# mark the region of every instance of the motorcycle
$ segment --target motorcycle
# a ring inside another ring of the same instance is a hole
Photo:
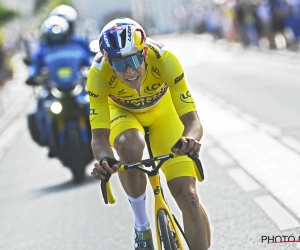
[[[78,183],[82,182],[85,176],[85,168],[87,164],[91,162],[94,158],[91,147],[91,130],[89,120],[89,102],[88,93],[86,87],[87,69],[86,67],[77,74],[77,79],[72,82],[67,84],[63,84],[57,79],[55,80],[51,79],[49,72],[47,68],[42,69],[39,81],[41,82],[42,88],[41,92],[37,96],[37,105],[27,116],[29,130],[32,138],[36,142],[41,146],[48,146],[50,150],[48,154],[50,158],[55,157],[59,159],[63,165],[69,168],[73,175],[74,182]],[[65,69],[61,69],[61,75],[67,75],[70,73],[66,67]]]

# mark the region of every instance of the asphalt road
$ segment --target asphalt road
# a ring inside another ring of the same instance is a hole
[[[263,237],[284,236],[299,237],[300,231],[297,192],[299,187],[298,181],[299,154],[297,147],[299,136],[299,101],[297,97],[299,73],[297,69],[300,63],[294,61],[294,55],[252,51],[244,51],[239,47],[212,43],[203,38],[188,36],[182,37],[168,36],[157,39],[167,42],[181,59],[204,126],[201,157],[207,179],[198,185],[201,201],[209,216],[212,230],[212,250],[284,249],[293,250],[300,249],[300,243],[290,243],[267,244]],[[128,202],[116,178],[112,178],[112,187],[117,200],[116,205],[104,205],[100,194],[99,183],[91,178],[89,174],[92,164],[87,167],[87,178],[82,185],[74,185],[71,180],[71,173],[56,160],[47,158],[47,148],[41,148],[32,141],[27,131],[25,115],[34,100],[30,92],[23,103],[13,113],[14,117],[2,131],[0,139],[0,249],[10,250],[29,249],[69,250],[96,249],[106,250],[117,249],[133,249],[133,219]],[[167,192],[169,202],[176,215],[180,218],[180,213]],[[147,189],[149,215],[152,211],[151,191]],[[14,80],[14,84],[24,90],[21,82],[22,76]],[[16,87],[13,92],[16,97],[23,92]],[[277,167],[277,163],[287,158],[290,160]],[[2,125],[8,119],[3,120],[4,115],[0,117]],[[285,169],[286,174],[279,171]]]

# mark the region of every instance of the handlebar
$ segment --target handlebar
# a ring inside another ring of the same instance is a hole
[[[165,161],[171,158],[184,156],[182,155],[177,155],[173,153],[170,153],[165,155],[154,157],[147,159],[131,163],[124,164],[119,167],[114,173],[116,173],[129,169],[137,169],[145,173],[149,176],[152,176],[157,174],[160,168]],[[112,191],[110,185],[109,179],[111,175],[110,174],[106,176],[105,180],[101,180],[101,188],[102,194],[105,204],[114,204],[116,201],[115,197],[113,196]],[[194,161],[198,169],[199,174],[202,181],[204,180],[204,173],[201,162],[197,155],[186,155]],[[152,169],[151,170],[143,168],[142,166],[148,167],[152,167]],[[161,161],[156,165],[155,163],[156,161]]]

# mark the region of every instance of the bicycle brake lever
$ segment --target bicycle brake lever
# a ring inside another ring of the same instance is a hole
[[[188,157],[192,159],[195,163],[197,167],[202,180],[203,181],[205,177],[204,176],[204,172],[201,161],[200,160],[198,154],[191,155],[187,154]]]
[[[101,166],[103,161],[107,161],[107,162],[109,166],[110,167],[111,167],[115,164],[119,165],[120,167],[120,162],[114,158],[113,158],[106,156],[107,157],[103,157],[99,162]],[[104,182],[106,182],[104,183],[108,182],[111,176],[111,174],[109,173],[103,174],[105,177],[105,179],[101,181]]]
[[[107,192],[106,187],[106,181],[101,181],[101,184],[100,185],[102,194],[105,204],[108,204]]]
[[[199,171],[199,173],[201,177],[202,180],[204,180],[204,173],[202,165],[200,159],[199,160],[199,156],[200,155],[196,154],[193,155],[185,154],[194,161]],[[182,141],[179,139],[173,147],[175,148],[179,148],[179,150],[182,146]],[[186,139],[189,143],[189,139],[186,138]]]
[[[101,180],[101,190],[102,194],[105,204],[108,204],[107,185],[108,183],[109,185],[109,180],[111,176],[111,173],[102,174],[105,176],[105,180]],[[119,165],[120,167],[120,162],[114,158],[113,158],[106,156],[107,157],[103,157],[99,162],[101,166],[103,161],[107,161],[108,165],[111,167],[115,164]],[[110,198],[113,199],[115,198]]]

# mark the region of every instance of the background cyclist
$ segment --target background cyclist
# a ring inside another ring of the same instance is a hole
[[[104,179],[107,172],[111,173],[119,167],[115,164],[108,165],[107,160],[114,157],[112,147],[115,149],[122,163],[128,163],[141,160],[145,146],[143,127],[148,126],[150,130],[150,143],[154,155],[160,155],[169,153],[171,148],[174,153],[182,155],[199,153],[201,145],[199,141],[203,133],[202,128],[193,99],[187,86],[183,70],[176,56],[169,50],[162,45],[147,37],[142,27],[136,22],[128,18],[121,18],[109,22],[100,33],[99,44],[101,53],[97,54],[88,75],[88,88],[90,95],[90,120],[92,128],[92,148],[97,161],[91,174],[96,179]],[[185,234],[192,250],[205,250],[210,248],[210,228],[207,216],[199,201],[196,189],[196,179],[201,180],[193,162],[188,156],[182,156],[167,161],[162,168],[165,175],[170,191],[182,212]],[[128,198],[135,217],[134,225],[135,233],[135,249],[153,249],[153,245],[149,219],[147,215],[145,202],[146,180],[145,174],[137,170],[130,170],[119,173],[119,178]],[[178,140],[182,141],[181,149],[172,148]]]

